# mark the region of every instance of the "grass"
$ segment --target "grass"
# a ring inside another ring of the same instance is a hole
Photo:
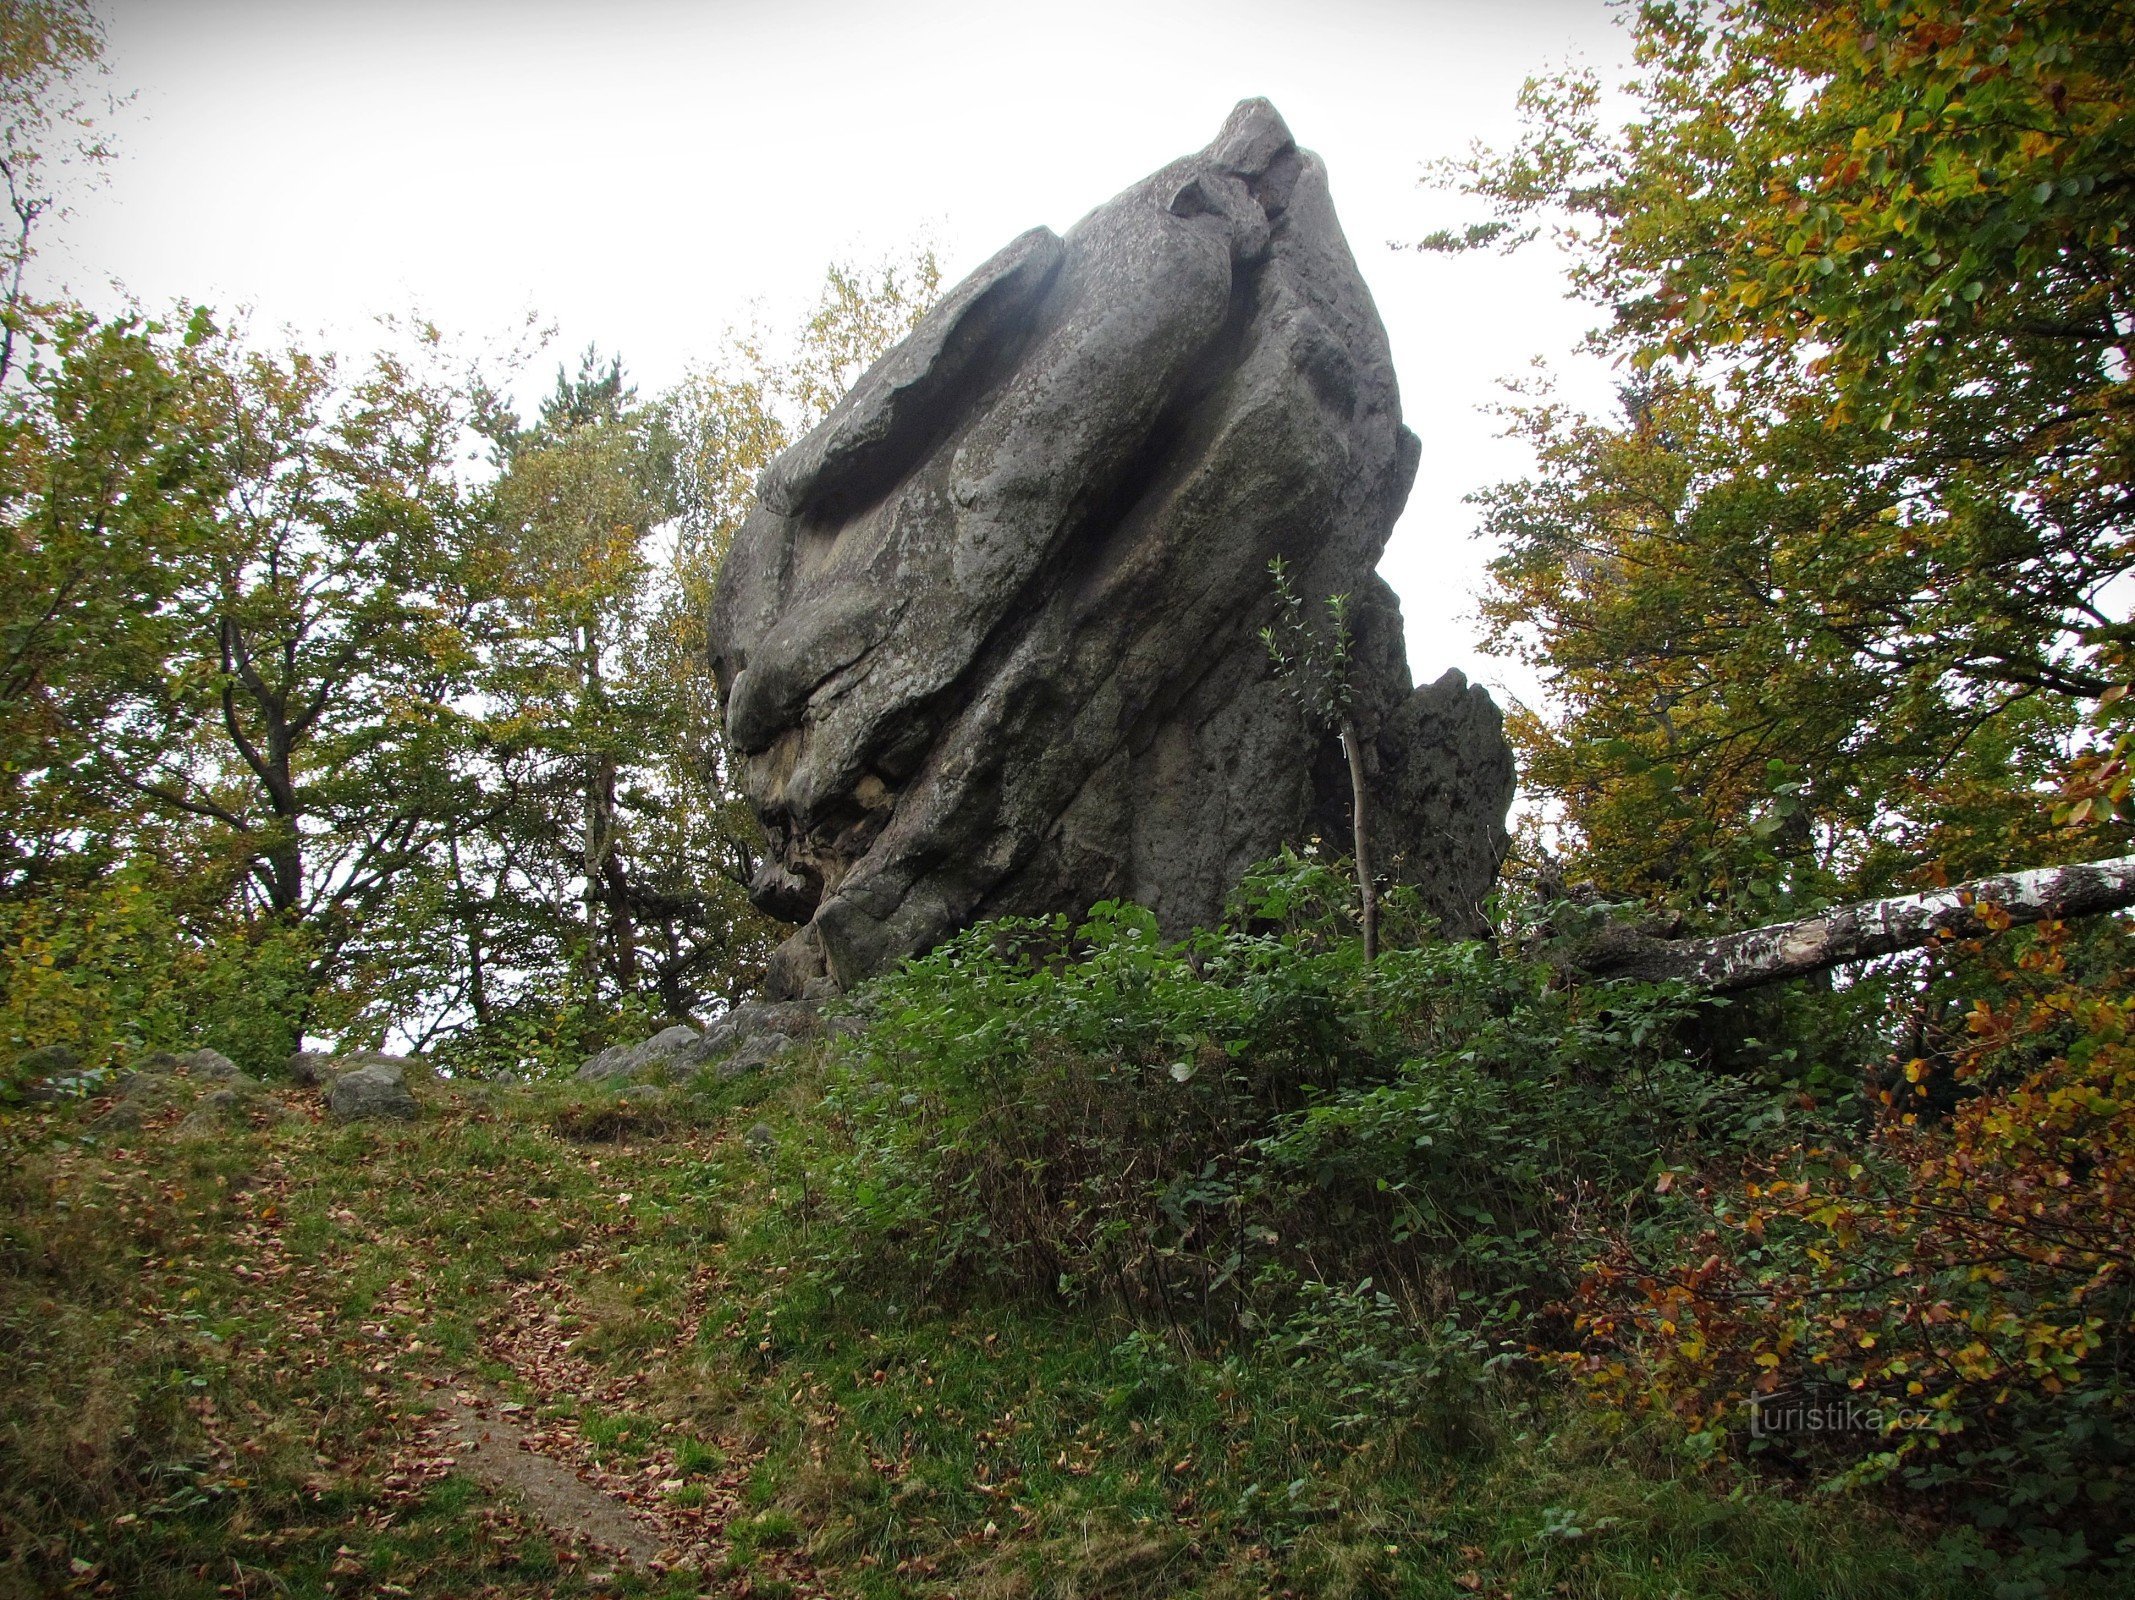
[[[1699,1465],[1674,1440],[1510,1374],[1447,1382],[1411,1414],[1347,1423],[1320,1366],[1292,1366],[1265,1343],[1191,1350],[1097,1310],[928,1299],[889,1270],[857,1284],[809,1269],[826,1245],[805,1185],[762,1158],[763,1123],[783,1142],[813,1113],[820,1087],[806,1064],[780,1077],[674,1093],[650,1108],[559,1085],[490,1090],[422,1083],[419,1123],[335,1128],[302,1115],[181,1137],[175,1104],[137,1133],[98,1131],[99,1102],[8,1110],[0,1132],[0,1596],[695,1594],[700,1581],[760,1595],[1091,1597],[1921,1597],[1978,1592],[1932,1542],[1859,1498],[1803,1497]],[[489,1385],[545,1437],[694,1515],[730,1505],[720,1546],[699,1571],[621,1572],[441,1459],[419,1398],[439,1379]]]

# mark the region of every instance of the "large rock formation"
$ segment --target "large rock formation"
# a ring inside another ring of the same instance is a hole
[[[1473,929],[1503,855],[1513,770],[1494,704],[1456,672],[1412,691],[1396,596],[1373,571],[1414,477],[1419,443],[1402,425],[1385,333],[1335,218],[1324,170],[1265,100],[1242,103],[1207,150],[1169,165],[1058,236],[1040,227],[1015,240],[952,292],[866,374],[819,427],[771,466],[719,576],[709,629],[730,741],[773,850],[753,895],[773,915],[806,925],[777,954],[769,988],[787,995],[825,974],[847,987],[983,916],[1082,909],[1108,896],[1139,900],[1176,932],[1212,920],[1246,867],[1290,841],[1348,838],[1348,776],[1333,737],[1307,727],[1271,673],[1258,633],[1274,609],[1268,562],[1281,555],[1307,598],[1348,593],[1357,641],[1356,704],[1374,794],[1373,850],[1456,930]]]

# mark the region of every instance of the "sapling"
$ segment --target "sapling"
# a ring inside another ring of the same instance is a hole
[[[1347,621],[1347,594],[1328,596],[1325,634],[1309,624],[1305,604],[1290,582],[1284,561],[1278,556],[1268,564],[1278,603],[1276,621],[1260,631],[1276,676],[1301,709],[1309,729],[1337,732],[1351,779],[1354,863],[1360,894],[1360,919],[1365,963],[1376,961],[1378,905],[1369,852],[1369,803],[1362,747],[1353,713],[1353,688],[1350,679],[1354,640]]]

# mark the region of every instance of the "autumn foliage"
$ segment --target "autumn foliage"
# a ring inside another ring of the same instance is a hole
[[[1450,172],[1494,217],[1429,245],[1465,249],[1551,232],[1571,251],[1573,286],[1604,313],[1592,344],[1621,363],[1620,416],[1579,416],[1546,391],[1522,395],[1509,420],[1536,450],[1536,470],[1476,497],[1498,552],[1483,609],[1500,647],[1523,654],[1551,695],[1510,720],[1529,782],[1561,827],[1549,878],[1719,928],[1812,912],[1834,900],[2125,851],[2130,801],[2126,576],[2135,560],[2134,264],[2127,193],[2135,140],[2135,12],[2084,0],[1657,1],[1636,8],[1635,116],[1612,127],[1600,82],[1573,72],[1528,85],[1524,138]],[[1827,987],[1759,997],[1714,1032],[1718,1062],[1797,1088],[1807,1126],[1772,1149],[1701,1152],[1655,1175],[1647,1209],[1595,1230],[1560,1359],[1610,1394],[1679,1417],[1700,1450],[1835,1483],[1875,1481],[2032,1551],[2048,1570],[2108,1554],[2129,1528],[2135,1059],[2127,940],[2120,928],[2051,928],[1895,962]]]
[[[1663,1255],[1609,1239],[1576,1296],[1582,1348],[1565,1358],[1590,1383],[1673,1411],[1696,1433],[1830,1480],[1893,1479],[1993,1526],[2014,1517],[2097,1529],[2124,1520],[2132,1483],[2125,1445],[2135,1261],[2135,1001],[2124,965],[2079,974],[2083,953],[2066,927],[2051,924],[2025,947],[1999,985],[1964,1014],[1962,1039],[1944,1056],[1896,1061],[1866,1096],[1872,1121],[1860,1141],[1803,1143],[1743,1166],[1663,1175],[1665,1187],[1681,1187],[1680,1228]],[[1765,1430],[1759,1419],[1804,1400],[1848,1408],[1854,1425],[1829,1431]]]

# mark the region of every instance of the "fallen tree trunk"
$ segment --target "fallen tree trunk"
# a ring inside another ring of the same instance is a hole
[[[1808,918],[1715,937],[1680,940],[1660,939],[1626,927],[1610,930],[1576,952],[1569,964],[1584,978],[1681,979],[1713,992],[1731,992],[1809,974],[1829,967],[1924,946],[1941,936],[1972,938],[2008,926],[2098,914],[2135,906],[2135,856],[2084,864],[2031,870],[1985,878],[1937,891],[1845,905]]]

